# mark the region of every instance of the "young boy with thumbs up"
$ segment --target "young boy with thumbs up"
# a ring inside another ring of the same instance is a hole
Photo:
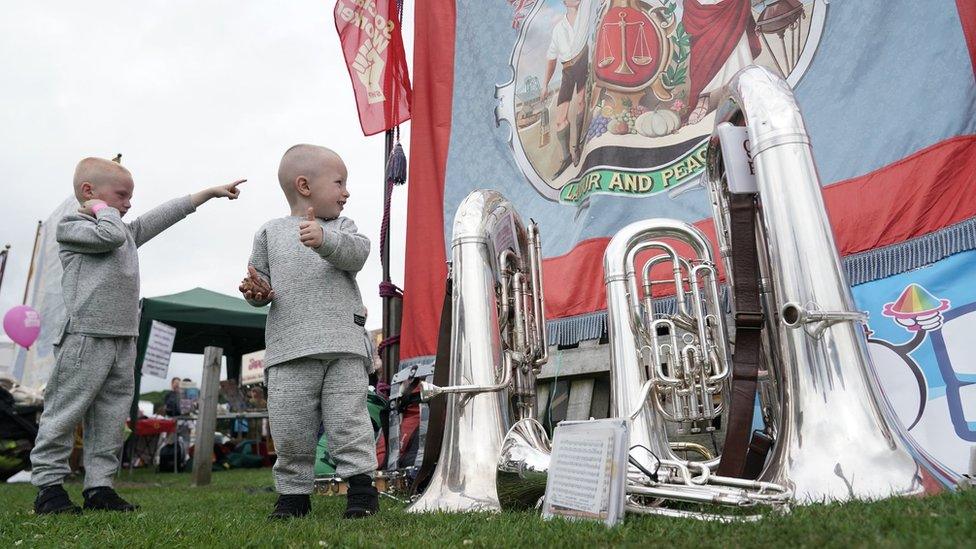
[[[292,215],[265,222],[255,236],[247,274],[239,289],[252,306],[271,304],[267,320],[265,367],[270,425],[277,452],[274,474],[278,498],[270,519],[283,519],[309,514],[319,425],[324,424],[330,453],[337,463],[337,474],[348,482],[346,518],[362,518],[378,512],[378,497],[370,476],[377,466],[372,427],[366,406],[367,370],[372,364],[368,355],[365,310],[355,276],[368,258],[370,243],[351,220],[340,215],[348,198],[346,167],[339,156],[328,148],[303,144],[290,147],[281,158],[278,176]]]

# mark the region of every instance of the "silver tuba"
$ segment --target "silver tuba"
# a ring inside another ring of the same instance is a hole
[[[453,512],[500,510],[495,483],[496,464],[505,434],[515,420],[535,418],[535,378],[548,356],[541,268],[541,247],[536,223],[525,225],[511,203],[496,191],[478,190],[468,195],[456,211],[452,239],[452,331],[449,380],[450,386],[438,387],[426,382],[421,385],[421,397],[425,401],[443,394],[448,400],[441,453],[430,482],[423,494],[406,509],[411,513],[440,511]],[[548,445],[547,437],[538,444]]]
[[[789,487],[796,502],[863,500],[934,493],[945,489],[930,472],[936,470],[903,429],[882,394],[874,376],[864,330],[866,315],[856,310],[826,212],[809,139],[797,104],[788,83],[767,69],[752,65],[739,72],[728,85],[729,97],[717,114],[716,125],[727,122],[747,127],[758,187],[759,207],[757,230],[760,247],[760,270],[770,283],[765,290],[771,362],[778,396],[775,446],[759,479]],[[709,146],[707,169],[716,227],[724,250],[728,241],[728,190],[719,141],[714,134]]]

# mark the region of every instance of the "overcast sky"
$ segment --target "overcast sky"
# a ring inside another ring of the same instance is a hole
[[[164,295],[198,287],[234,295],[244,272],[254,232],[266,220],[289,213],[275,178],[280,155],[292,144],[306,142],[333,147],[347,162],[351,198],[344,211],[373,242],[372,254],[358,279],[369,312],[368,329],[381,326],[379,231],[382,216],[383,136],[362,136],[352,91],[333,22],[334,0],[244,1],[114,1],[5,1],[0,22],[0,169],[3,191],[0,201],[0,243],[13,246],[0,293],[0,313],[21,302],[36,227],[70,192],[74,166],[81,157],[123,155],[123,164],[132,171],[136,186],[127,221],[167,199],[240,178],[247,178],[239,201],[214,200],[140,249],[142,296]],[[402,286],[406,188],[395,191],[392,230],[392,269],[394,282]],[[170,372],[198,380],[202,357],[177,355]],[[404,24],[406,47],[412,67],[412,3],[408,3]],[[165,380],[143,378],[144,391],[165,387]],[[410,124],[402,128],[405,146]]]

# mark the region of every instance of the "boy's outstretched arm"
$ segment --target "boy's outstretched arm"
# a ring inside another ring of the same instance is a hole
[[[102,200],[90,200],[78,211],[96,218],[95,224],[88,219],[73,215],[67,216],[57,225],[56,236],[58,243],[66,250],[82,253],[104,253],[122,246],[126,240],[126,230],[117,209],[107,206]],[[92,212],[93,208],[98,211]]]
[[[134,238],[136,246],[140,246],[153,238],[194,211],[199,206],[212,198],[226,197],[232,200],[239,197],[241,191],[236,187],[247,180],[242,179],[229,184],[206,189],[193,194],[168,201],[147,212],[132,222],[129,226]]]
[[[311,248],[337,268],[346,271],[355,273],[362,269],[368,257],[370,249],[370,240],[364,235],[360,234],[354,222],[347,218],[343,218],[338,229],[324,229],[315,218],[311,208],[309,208],[306,219],[300,225],[300,240],[306,246]]]

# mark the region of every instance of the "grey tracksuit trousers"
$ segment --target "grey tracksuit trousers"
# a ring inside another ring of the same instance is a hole
[[[55,351],[57,358],[44,393],[45,401],[35,446],[30,455],[33,467],[31,483],[39,487],[61,483],[70,472],[68,461],[73,445],[73,438],[76,425],[83,420],[84,446],[85,488],[112,486],[113,478],[119,467],[119,455],[123,442],[124,423],[132,403],[136,346],[136,337],[97,337],[79,334],[67,334]]]
[[[366,404],[368,382],[362,356],[349,356],[322,360],[309,357],[299,358],[271,366],[266,371],[268,390],[268,406],[271,431],[277,453],[277,460],[274,466],[275,487],[279,494],[311,494],[314,482],[314,465],[319,424],[324,424],[329,451],[337,464],[337,475],[343,478],[374,471],[377,466],[373,431]]]

